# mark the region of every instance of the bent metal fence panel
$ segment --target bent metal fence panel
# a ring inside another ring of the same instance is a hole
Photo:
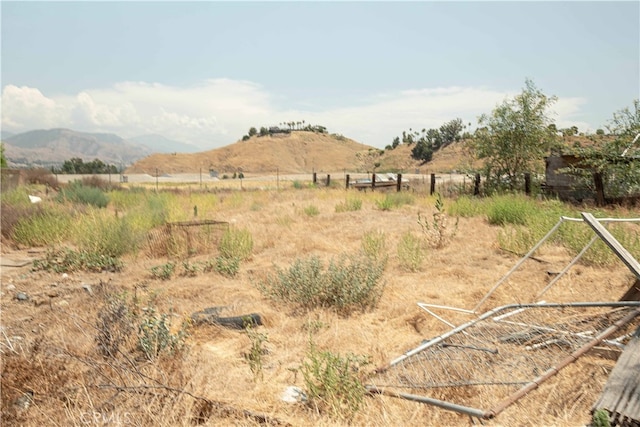
[[[196,221],[171,222],[149,233],[148,238],[148,242],[151,252],[158,256],[168,256],[184,258],[203,253],[209,253],[217,251],[217,246],[223,234],[230,227],[228,222],[212,220],[198,220]]]
[[[392,361],[389,365],[379,369],[369,382],[368,391],[373,392],[430,404],[479,418],[492,418],[563,368],[598,345],[621,346],[631,336],[634,320],[640,319],[640,302],[537,304],[516,304],[499,307],[484,314],[471,321],[435,338],[429,340]]]

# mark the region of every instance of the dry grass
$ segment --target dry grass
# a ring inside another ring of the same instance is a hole
[[[139,161],[127,169],[126,174],[146,173],[155,176],[157,170],[160,175],[179,173],[200,173],[208,174],[210,168],[230,177],[239,171],[243,171],[244,175],[257,174],[293,174],[318,172],[323,173],[347,170],[364,173],[373,169],[373,163],[380,163],[378,170],[411,173],[447,173],[455,170],[462,171],[467,170],[472,161],[463,142],[452,144],[434,153],[433,160],[426,164],[411,158],[412,146],[402,144],[395,149],[385,151],[382,155],[367,163],[358,159],[358,153],[368,153],[373,147],[345,138],[338,138],[329,134],[318,134],[310,132],[297,131],[292,133],[266,137],[253,137],[247,141],[240,141],[220,148],[199,153],[154,154]],[[473,166],[479,167],[481,163],[473,160]]]
[[[413,204],[386,211],[378,210],[375,202],[384,196],[378,193],[347,193],[364,201],[359,211],[335,213],[335,206],[345,200],[345,189],[290,189],[286,191],[249,191],[219,195],[221,203],[208,219],[222,220],[251,232],[254,243],[252,259],[242,263],[239,275],[233,279],[210,273],[164,281],[151,279],[149,268],[167,261],[146,252],[126,261],[126,269],[119,273],[56,275],[52,273],[30,272],[28,268],[2,268],[2,409],[4,425],[104,425],[104,416],[142,426],[209,425],[254,425],[264,420],[283,425],[343,425],[338,421],[303,406],[282,402],[279,397],[288,385],[304,386],[299,367],[308,349],[310,332],[317,347],[341,353],[371,355],[373,367],[383,365],[425,339],[443,332],[443,325],[421,313],[415,302],[430,302],[470,308],[518,259],[497,247],[498,227],[489,226],[483,218],[461,218],[455,238],[443,249],[430,249],[422,269],[412,274],[401,268],[395,251],[403,232],[420,232],[416,214],[430,215],[435,211],[433,198],[418,196]],[[267,335],[263,365],[263,380],[256,380],[244,355],[250,350],[251,342],[246,333],[214,326],[191,326],[186,351],[151,362],[136,362],[134,353],[125,353],[119,360],[104,360],[96,348],[94,324],[106,289],[145,301],[154,295],[158,310],[173,313],[174,325],[205,307],[224,306],[226,315],[261,313],[265,323],[256,330]],[[253,285],[276,266],[287,268],[297,258],[315,255],[327,260],[360,250],[362,237],[368,231],[384,231],[389,260],[384,277],[386,288],[377,309],[348,317],[321,310],[295,314],[294,308],[266,299]],[[587,356],[485,425],[558,426],[584,426],[589,420],[589,411],[601,390],[613,361]],[[469,425],[469,418],[422,404],[373,395],[352,421],[352,425]],[[630,277],[623,265],[605,269],[579,266],[544,297],[549,301],[592,300],[617,300],[629,286]],[[546,262],[530,262],[487,302],[488,307],[531,300],[546,283],[548,271],[558,271],[568,260],[567,254],[557,247],[545,247],[539,257]],[[30,410],[20,414],[11,404],[28,389],[35,393]],[[13,298],[18,291],[28,292],[32,300],[20,303]],[[26,254],[3,247],[5,257],[18,258]],[[320,214],[310,217],[303,212],[312,203]],[[82,285],[91,285],[93,295],[84,290]],[[99,417],[87,424],[88,417]]]

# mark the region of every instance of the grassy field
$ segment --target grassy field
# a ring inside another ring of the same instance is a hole
[[[135,185],[101,190],[108,203],[99,208],[100,195],[78,190],[65,196],[33,187],[3,195],[2,288],[2,416],[4,425],[128,425],[151,426],[202,425],[469,425],[469,417],[410,401],[362,393],[361,385],[382,365],[448,328],[419,309],[418,301],[471,308],[563,214],[579,217],[579,211],[591,211],[597,216],[637,217],[639,212],[623,208],[607,210],[569,206],[555,201],[507,195],[482,200],[449,192],[439,199],[419,185],[404,193],[362,192],[336,187],[314,187],[305,182],[284,180],[280,185],[235,189],[189,186],[169,188]],[[495,426],[588,425],[592,408],[615,361],[590,353],[486,424]],[[633,278],[624,265],[599,243],[544,296],[547,301],[616,301],[628,289]],[[548,281],[550,272],[560,271],[590,237],[585,225],[573,224],[522,266],[486,303],[486,309],[513,302],[531,302]],[[263,323],[243,330],[195,322],[191,314],[216,306],[223,317],[259,314]],[[640,258],[640,228],[636,225],[611,227],[633,256]],[[311,397],[307,404],[285,402],[280,398],[289,385],[303,389]],[[203,225],[166,230],[165,222],[222,221],[221,227]],[[23,203],[27,193],[39,193],[45,200],[36,206]],[[24,410],[14,403],[26,394],[32,404]],[[475,391],[452,390],[451,397],[462,398]],[[328,293],[313,287],[334,286]]]

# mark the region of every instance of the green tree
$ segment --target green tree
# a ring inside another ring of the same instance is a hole
[[[444,147],[454,142],[460,141],[462,132],[465,128],[462,119],[457,118],[444,124],[440,127],[439,131],[441,142],[439,147]]]
[[[7,162],[4,151],[5,151],[4,144],[5,143],[0,143],[0,168],[7,168]]]
[[[526,79],[524,88],[521,93],[497,106],[490,115],[483,114],[479,119],[480,126],[472,143],[472,147],[477,158],[484,159],[485,163],[484,173],[490,186],[496,189],[504,183],[512,190],[522,181],[524,173],[542,170],[542,159],[557,141],[555,135],[550,127],[551,121],[548,115],[548,109],[558,99],[554,96],[548,97],[541,92],[530,79]]]
[[[248,135],[249,137],[253,137],[253,136],[257,135],[257,129],[254,127],[250,127],[249,132],[248,130]]]
[[[591,186],[593,182],[593,173],[599,173],[602,177],[606,197],[622,197],[640,193],[640,100],[634,100],[632,108],[625,108],[614,113],[613,118],[607,128],[612,138],[603,140],[600,144],[596,144],[586,147],[577,147],[574,152],[578,156],[583,159],[579,168],[574,168],[570,172],[583,178],[583,184]]]
[[[411,152],[411,157],[417,160],[421,160],[424,162],[428,162],[432,160],[433,154],[433,150],[432,146],[426,139],[422,138],[416,143]]]

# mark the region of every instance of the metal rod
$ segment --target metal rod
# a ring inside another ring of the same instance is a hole
[[[514,272],[553,234],[560,226],[564,222],[564,217],[561,217],[560,219],[552,229],[525,255],[503,276],[478,303],[473,309],[474,312],[476,312],[501,284]]]
[[[592,238],[589,242],[573,260],[542,290],[536,297],[536,299],[541,297],[549,289],[578,261],[595,242],[598,238],[598,235],[592,237]]]
[[[478,418],[488,418],[487,413],[479,409],[459,405],[449,402],[418,395],[404,393],[400,393],[378,388],[374,386],[367,386],[367,391],[372,394],[378,394],[405,399],[428,404],[467,415]]]
[[[487,418],[493,418],[503,411],[509,406],[536,388],[545,381],[558,373],[562,369],[573,362],[614,333],[623,326],[628,323],[640,314],[640,307],[636,309],[609,327],[591,341],[575,351],[564,359],[556,366],[549,369],[543,374],[508,397],[486,413]]]

